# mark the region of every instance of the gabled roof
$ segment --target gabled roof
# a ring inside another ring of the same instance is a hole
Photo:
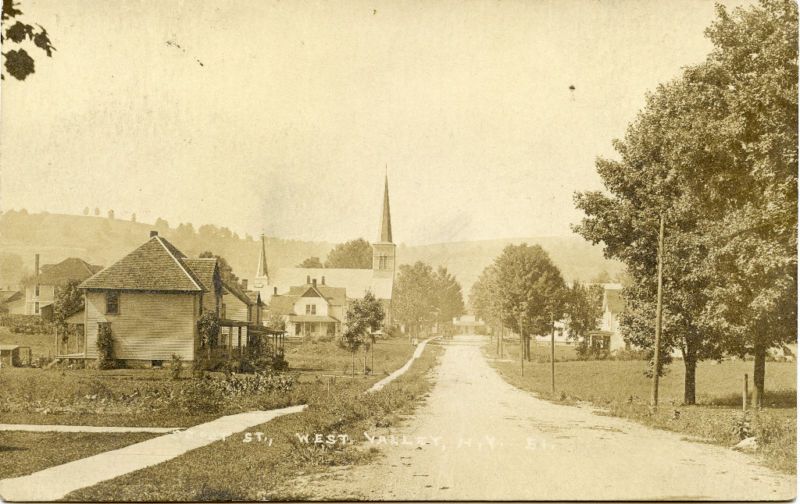
[[[393,280],[392,276],[384,277],[376,277],[372,269],[319,268],[282,268],[273,272],[271,279],[271,286],[277,287],[279,293],[286,293],[294,286],[306,285],[308,277],[317,280],[317,286],[322,287],[321,280],[325,277],[325,286],[341,288],[346,289],[346,297],[351,299],[362,298],[369,290],[379,299],[392,299]]]
[[[298,298],[298,296],[286,295],[274,295],[271,299],[268,308],[270,313],[278,315],[294,315],[293,307]]]
[[[318,284],[315,286],[312,284],[305,284],[307,285],[302,285],[290,287],[288,295],[291,295],[301,297],[312,297],[316,296],[325,298],[330,304],[337,305],[344,305],[346,301],[346,289],[344,288]]]
[[[249,306],[253,303],[248,295],[243,291],[239,285],[234,282],[230,283],[223,281],[223,286],[226,291],[229,292],[245,304]]]
[[[39,280],[40,285],[62,285],[72,281],[83,281],[90,277],[102,269],[102,266],[92,265],[79,258],[72,257],[64,260],[56,264],[42,265]]]
[[[0,291],[0,304],[9,303],[15,300],[23,297],[23,293],[19,291],[9,290]]]
[[[165,239],[156,235],[135,250],[112,265],[96,274],[82,283],[80,287],[86,289],[103,289],[178,292],[200,292],[205,290],[202,282],[185,263],[186,256]]]

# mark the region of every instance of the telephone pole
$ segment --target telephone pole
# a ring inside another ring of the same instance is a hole
[[[651,396],[651,406],[654,412],[658,407],[658,396],[660,365],[660,344],[662,328],[662,311],[663,307],[662,302],[663,289],[662,285],[663,281],[663,254],[665,221],[663,211],[660,216],[658,248],[657,285],[657,294],[654,349],[654,361]]]
[[[551,391],[554,396],[555,393],[555,354],[554,345],[555,327],[554,312],[551,316],[551,339],[550,352],[551,374]]]

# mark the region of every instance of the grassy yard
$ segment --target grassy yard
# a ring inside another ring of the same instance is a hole
[[[221,415],[252,409],[268,409],[301,403],[317,388],[328,388],[329,375],[336,375],[337,382],[348,381],[357,389],[364,389],[406,362],[415,348],[402,338],[378,342],[374,351],[375,373],[368,376],[363,375],[363,353],[357,354],[355,378],[350,376],[352,357],[348,351],[339,347],[334,342],[316,343],[304,342],[287,347],[286,357],[290,366],[290,373],[298,384],[289,394],[268,394],[231,404],[218,411],[204,411],[201,406],[191,411],[172,406],[170,396],[190,386],[189,370],[184,370],[182,380],[171,380],[170,369],[118,369],[114,370],[11,368],[0,369],[0,422],[11,423],[179,427],[185,427],[208,421]],[[372,355],[368,353],[368,366],[372,361]]]
[[[27,346],[31,347],[32,356],[34,360],[38,357],[47,357],[52,355],[54,350],[54,336],[51,334],[31,334],[13,333],[6,327],[0,326],[0,344],[14,344],[22,346]]]
[[[556,394],[551,396],[550,369],[547,359],[539,363],[525,363],[525,376],[520,376],[519,348],[507,345],[506,360],[495,360],[495,346],[487,345],[484,350],[491,363],[505,379],[517,387],[534,392],[545,398],[566,402],[587,401],[599,406],[609,414],[632,419],[654,427],[679,432],[714,443],[730,446],[739,441],[741,429],[762,439],[758,454],[765,465],[790,473],[796,472],[796,367],[795,363],[767,362],[765,410],[749,414],[745,421],[741,409],[742,374],[748,373],[752,384],[752,362],[701,362],[697,370],[697,406],[683,406],[683,366],[681,361],[675,361],[660,382],[659,395],[661,408],[653,415],[648,408],[651,382],[643,373],[647,364],[642,361],[582,361],[556,362]],[[543,344],[533,354],[549,351]]]
[[[288,488],[285,483],[294,476],[333,467],[367,462],[375,456],[376,450],[365,447],[363,433],[384,434],[387,428],[398,423],[404,414],[409,414],[432,387],[430,372],[442,348],[430,344],[408,372],[378,393],[362,395],[364,389],[359,382],[342,380],[331,391],[318,387],[313,396],[308,397],[309,409],[303,413],[285,416],[249,430],[250,443],[244,433],[190,452],[173,460],[77,491],[67,496],[65,500],[125,500],[135,501],[156,500],[167,501],[174,500],[217,501],[236,500],[300,500],[312,497],[311,489]],[[329,445],[302,442],[297,435],[345,435],[348,442]],[[256,435],[263,432],[263,440],[258,442]]]
[[[289,340],[285,346],[285,355],[291,369],[305,376],[329,375],[348,376],[352,375],[353,361],[353,355],[333,341],[319,341],[309,340],[295,341]],[[374,360],[373,375],[381,377],[387,375],[404,364],[414,351],[415,347],[402,337],[383,340],[378,340],[373,349],[367,352],[367,367],[371,368]],[[363,376],[365,351],[361,350],[355,354],[355,370],[356,376]]]
[[[222,415],[253,410],[263,410],[304,403],[317,404],[332,401],[341,407],[340,396],[351,401],[375,382],[404,364],[415,348],[403,340],[380,342],[375,351],[376,374],[364,376],[362,367],[357,366],[358,375],[342,377],[343,365],[351,363],[351,354],[332,343],[306,343],[294,346],[287,355],[291,368],[288,374],[294,386],[233,396],[210,394],[219,400],[213,401],[207,395],[218,390],[209,386],[210,381],[189,378],[190,370],[184,370],[182,379],[172,380],[170,369],[117,369],[113,370],[13,368],[0,368],[0,423],[19,423],[77,425],[185,427],[212,420]],[[148,439],[154,434],[43,433],[1,432],[0,437],[0,478],[18,476]],[[394,410],[386,409],[383,416],[394,419]],[[214,373],[214,381],[223,379],[222,373]],[[332,384],[327,375],[338,375]],[[300,370],[293,370],[299,363],[304,367]]]
[[[157,434],[139,433],[41,433],[19,432],[0,432],[0,479],[22,476],[50,467],[150,439]]]

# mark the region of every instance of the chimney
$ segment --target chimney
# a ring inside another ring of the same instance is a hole
[[[39,293],[39,283],[40,261],[40,256],[37,252],[35,255],[35,295],[38,299]]]
[[[307,275],[307,279],[306,283],[309,284],[311,283],[311,279],[310,275]]]
[[[277,291],[277,286],[275,286],[273,291],[273,295],[277,295],[278,294]]]
[[[243,290],[246,291],[248,290],[248,280],[246,279],[242,279],[241,281],[241,285]]]
[[[325,285],[325,276],[322,276],[321,279],[321,284],[324,285]]]
[[[151,230],[149,234],[150,238],[158,236],[158,231],[154,230]]]
[[[317,285],[317,279],[315,278],[312,280],[313,284],[312,284],[315,288]]]

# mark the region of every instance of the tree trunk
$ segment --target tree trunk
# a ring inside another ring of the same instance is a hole
[[[355,374],[355,350],[353,350],[352,353],[352,375],[354,378]]]
[[[526,353],[526,359],[529,363],[531,360],[531,342],[532,338],[530,335],[526,335],[525,341],[526,343],[525,347]]]
[[[753,406],[759,409],[763,407],[764,395],[765,370],[766,354],[766,346],[762,343],[756,343],[754,349],[753,388]]]
[[[697,363],[694,355],[687,355],[684,359],[685,370],[684,387],[684,405],[694,405],[696,402],[696,367]]]

